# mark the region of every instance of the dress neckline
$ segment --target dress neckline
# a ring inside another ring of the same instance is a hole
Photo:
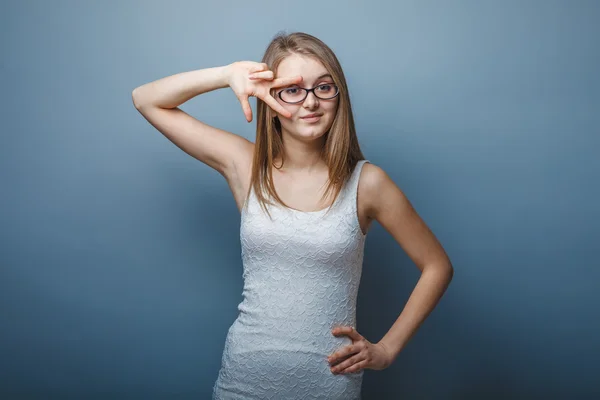
[[[279,204],[276,205],[281,208],[285,208],[293,212],[300,214],[313,214],[317,215],[325,212],[330,209],[332,209],[339,203],[345,192],[346,186],[346,182],[335,199],[332,204],[322,209],[313,211],[304,211],[300,210],[290,207],[286,207]]]
[[[346,195],[348,184],[352,181],[360,163],[368,160],[359,160],[356,164],[354,170],[346,181],[343,185],[339,193],[332,204],[322,209],[313,211],[304,211],[296,209],[291,207],[287,207],[277,203],[274,204],[275,208],[280,210],[287,211],[291,212],[297,215],[304,216],[318,216],[337,206],[342,200]],[[247,203],[250,200],[247,198],[245,203],[242,209],[242,215]],[[249,197],[254,194],[254,190],[255,189],[251,188]]]

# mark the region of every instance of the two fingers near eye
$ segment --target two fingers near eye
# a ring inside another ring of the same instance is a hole
[[[274,90],[273,92],[262,98],[264,101],[274,110],[286,118],[291,118],[291,113],[275,100],[274,96]],[[296,84],[302,81],[302,75],[287,77],[274,79],[271,83],[270,86],[271,89],[288,86],[291,85]]]
[[[272,84],[271,87],[279,87],[286,86],[299,83],[303,80],[303,76],[299,75],[274,79],[274,73],[271,71],[264,71],[260,72],[256,72],[249,75],[249,79],[254,80],[260,79],[271,80]]]
[[[275,79],[273,71],[268,70],[268,66],[264,63],[249,73],[248,78],[251,80],[258,80],[262,79],[271,81],[270,88],[277,88],[294,84],[301,82],[303,78],[301,75],[279,78]],[[264,96],[260,96],[264,102],[268,104],[273,110],[287,118],[291,118],[291,113],[278,103],[272,95],[271,93]],[[264,68],[264,70],[260,68]]]
[[[295,76],[278,78],[273,80],[272,83],[271,87],[281,87],[295,84],[300,83],[303,79],[302,75],[299,75]]]

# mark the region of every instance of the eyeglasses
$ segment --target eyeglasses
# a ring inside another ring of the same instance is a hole
[[[302,102],[308,97],[308,93],[312,92],[318,98],[324,100],[328,100],[337,96],[339,92],[337,85],[328,83],[329,84],[322,84],[310,89],[307,89],[299,87],[294,87],[286,88],[278,92],[278,97],[283,101],[290,104],[294,104]]]

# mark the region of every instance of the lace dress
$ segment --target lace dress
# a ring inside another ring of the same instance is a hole
[[[256,399],[303,399],[352,400],[361,398],[361,386],[364,371],[334,375],[326,358],[336,350],[353,342],[346,336],[333,336],[330,330],[339,325],[356,327],[356,300],[362,269],[364,244],[366,237],[361,231],[357,214],[357,189],[362,166],[369,160],[360,160],[327,215],[327,209],[311,212],[303,212],[278,205],[269,207],[273,221],[262,211],[252,190],[249,194],[247,208],[242,208],[240,232],[243,267],[243,301],[238,305],[239,315],[228,330],[218,376],[213,388],[213,400]]]

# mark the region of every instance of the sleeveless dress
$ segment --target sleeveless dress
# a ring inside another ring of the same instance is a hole
[[[330,365],[326,358],[338,349],[351,344],[352,340],[346,336],[333,336],[331,329],[341,325],[356,327],[356,300],[362,269],[364,244],[366,237],[361,231],[357,213],[357,192],[360,173],[367,160],[359,160],[326,216],[327,209],[305,212],[278,205],[268,205],[273,221],[263,212],[252,190],[241,213],[240,235],[243,266],[243,301],[238,305],[239,315],[228,330],[218,376],[213,388],[212,400],[283,399],[307,399],[348,400],[361,399],[361,388],[364,371],[334,375],[330,370]]]

